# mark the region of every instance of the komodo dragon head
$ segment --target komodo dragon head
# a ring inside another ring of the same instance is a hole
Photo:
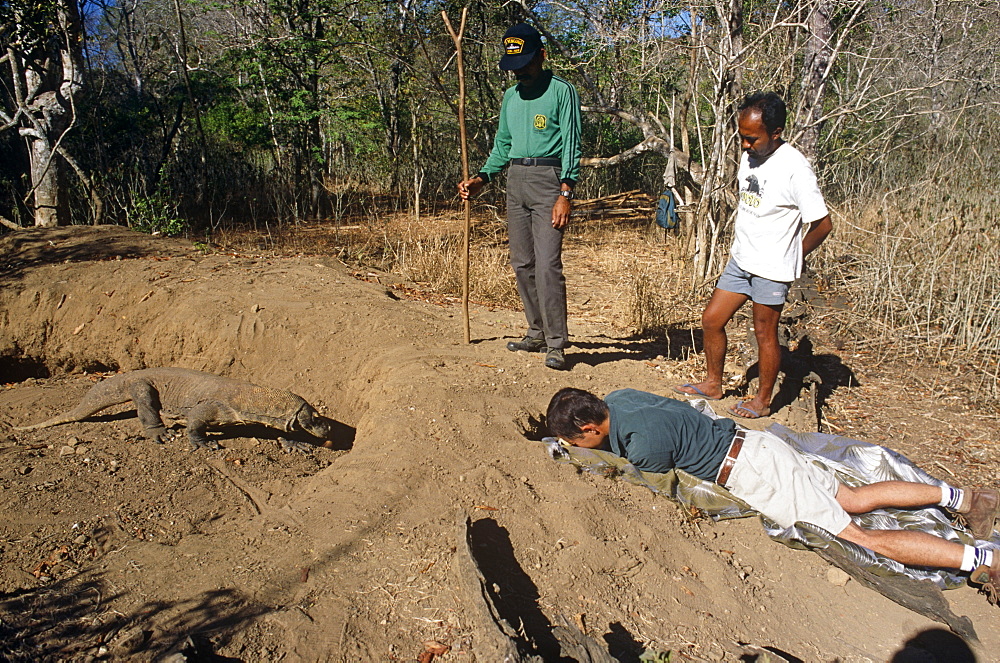
[[[299,428],[320,439],[330,439],[331,431],[331,425],[330,420],[322,416],[309,404],[305,403],[298,411],[292,422],[292,429]]]

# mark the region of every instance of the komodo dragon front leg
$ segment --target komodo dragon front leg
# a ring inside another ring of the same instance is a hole
[[[148,380],[136,380],[129,385],[129,394],[136,409],[137,415],[145,431],[147,438],[158,444],[164,444],[168,437],[167,430],[160,416],[161,406],[159,394],[154,386]]]

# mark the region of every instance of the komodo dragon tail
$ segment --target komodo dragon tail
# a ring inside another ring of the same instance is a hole
[[[59,425],[81,421],[109,407],[126,403],[132,400],[123,387],[123,381],[111,378],[95,385],[87,392],[81,402],[75,408],[37,424],[20,427],[12,427],[16,431],[31,431]]]
[[[12,430],[19,431],[31,431],[79,421],[96,412],[89,412],[85,414],[78,415],[76,409],[67,413],[59,415],[40,423],[26,426],[14,426]]]

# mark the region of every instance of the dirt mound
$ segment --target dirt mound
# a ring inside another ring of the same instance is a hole
[[[602,393],[625,385],[663,393],[690,369],[658,356],[664,350],[586,318],[570,319],[576,337],[571,372],[545,370],[538,356],[505,351],[505,342],[522,334],[519,312],[473,308],[472,345],[463,344],[459,309],[408,297],[388,280],[361,282],[331,258],[206,254],[192,244],[103,227],[17,232],[0,240],[0,368],[8,384],[0,393],[0,555],[0,658],[11,660],[152,660],[175,651],[242,661],[414,661],[431,639],[450,646],[442,661],[486,661],[496,629],[477,604],[462,553],[469,549],[496,607],[525,653],[562,661],[553,625],[565,622],[583,631],[619,661],[636,661],[644,648],[682,652],[692,660],[740,660],[754,646],[803,660],[886,660],[921,632],[940,627],[855,584],[829,581],[827,564],[809,552],[790,550],[768,540],[753,519],[713,525],[638,487],[577,472],[547,460],[537,436],[537,418],[556,388],[575,385]],[[94,373],[178,365],[295,391],[353,434],[348,448],[316,448],[312,454],[284,453],[271,431],[235,429],[220,434],[221,451],[189,451],[183,438],[158,447],[144,439],[128,407],[79,423],[31,432],[12,431],[72,406],[93,383]],[[982,640],[981,661],[1000,652],[997,612],[971,589],[948,592],[955,612],[972,617]],[[952,661],[962,644],[935,638],[933,631],[921,639],[924,649],[948,647]]]

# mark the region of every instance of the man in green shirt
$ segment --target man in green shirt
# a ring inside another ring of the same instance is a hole
[[[509,166],[507,185],[507,216],[511,262],[528,324],[528,331],[522,340],[509,342],[507,348],[512,351],[546,352],[545,366],[560,370],[566,366],[565,349],[568,343],[565,278],[562,271],[561,249],[564,230],[569,221],[574,187],[579,175],[580,147],[580,101],[575,88],[567,81],[543,68],[545,53],[540,34],[529,25],[522,23],[509,28],[504,38],[505,53],[500,62],[501,69],[513,72],[518,83],[506,90],[501,106],[499,124],[491,153],[478,174],[458,184],[458,191],[463,200],[473,197],[505,167]]]
[[[765,431],[737,430],[732,419],[713,419],[697,411],[687,403],[630,388],[614,391],[604,399],[581,389],[563,388],[552,397],[545,422],[550,432],[572,445],[587,448],[603,448],[627,459],[641,471],[662,472],[675,468],[718,484],[784,529],[803,521],[822,528],[832,535],[867,548],[906,565],[955,569],[970,572],[970,582],[989,585],[1000,593],[1000,556],[987,546],[964,545],[920,531],[863,529],[851,519],[850,514],[863,514],[883,507],[910,508],[938,505],[963,515],[977,542],[990,539],[1000,503],[997,491],[902,481],[884,481],[853,488],[839,482],[835,474],[809,462],[777,436]]]

